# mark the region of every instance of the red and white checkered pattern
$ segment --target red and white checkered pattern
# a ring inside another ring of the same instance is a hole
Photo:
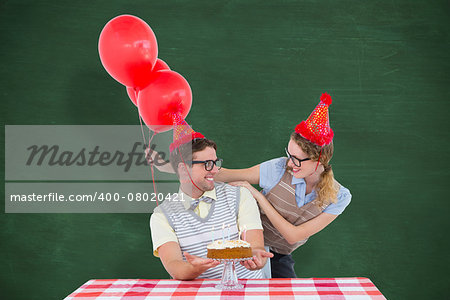
[[[214,299],[252,299],[256,300],[265,299],[303,299],[307,300],[318,299],[386,299],[368,278],[354,277],[356,278],[311,278],[307,279],[301,278],[289,279],[242,279],[238,281],[244,285],[244,290],[236,291],[221,291],[213,287],[220,281],[216,279],[199,279],[191,281],[131,279],[90,280],[64,299],[69,300],[121,300],[173,299],[184,299],[188,300],[199,299],[209,300]]]

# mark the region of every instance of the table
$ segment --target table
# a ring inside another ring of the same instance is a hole
[[[189,281],[183,281],[163,279],[148,280],[144,279],[98,279],[90,280],[64,299],[69,300],[122,300],[173,299],[253,299],[257,300],[264,299],[304,299],[308,300],[317,299],[386,299],[371,281],[370,279],[361,277],[354,277],[350,278],[310,278],[238,279],[244,286],[244,290],[238,291],[224,291],[213,288],[220,279],[200,279]]]

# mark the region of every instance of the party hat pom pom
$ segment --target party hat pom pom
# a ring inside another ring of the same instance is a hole
[[[331,96],[329,94],[325,93],[324,92],[321,96],[320,101],[324,104],[329,106],[330,104],[331,106],[332,101]]]

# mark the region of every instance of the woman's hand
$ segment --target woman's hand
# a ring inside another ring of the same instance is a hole
[[[247,188],[258,203],[260,206],[263,205],[270,205],[268,201],[264,195],[255,188],[248,182],[246,181],[235,181],[229,183],[230,185],[243,187]]]
[[[249,182],[245,181],[236,181],[228,183],[233,186],[238,186],[247,188],[251,193],[253,196],[253,197],[257,198],[257,195],[260,194],[261,194],[258,190],[253,187]]]

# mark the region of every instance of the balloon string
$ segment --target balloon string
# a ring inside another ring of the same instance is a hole
[[[152,178],[153,187],[155,195],[155,198],[157,206],[159,205],[158,198],[154,174],[154,170],[153,165],[154,167],[154,161],[152,160],[150,160],[150,167]],[[138,111],[141,129],[142,137],[143,137],[144,145],[147,145],[143,128],[142,120],[141,116]],[[156,134],[156,132],[153,132],[152,136],[150,137],[151,130],[149,128],[149,139],[148,146],[150,149],[150,144]]]
[[[145,136],[143,128],[142,119],[140,114],[139,113],[138,111],[139,119],[141,128],[142,138],[143,136],[144,145],[147,145],[146,142]]]
[[[175,133],[176,128],[175,128],[176,126],[181,124],[182,117],[180,113],[174,113],[172,114],[173,122],[173,129]],[[193,181],[188,169],[181,152],[180,149],[178,149],[180,156],[185,167],[187,173],[189,177],[192,184],[200,191],[202,191]]]
[[[152,160],[150,160],[150,166],[152,178],[152,180],[155,196],[156,204],[158,207],[159,203],[158,200],[158,196],[156,186],[154,175],[154,171],[153,167],[154,165],[154,161]],[[156,134],[154,131],[151,137],[149,136],[149,148],[151,148],[150,146],[151,142]],[[149,135],[150,135],[150,129],[149,131]]]
[[[182,156],[181,151],[179,153],[185,167],[188,175],[190,179],[192,184],[200,191],[202,191],[193,181],[187,167],[185,162]]]
[[[153,131],[149,130],[149,142],[148,146],[150,147],[151,142],[156,134],[156,132],[153,132],[152,136],[150,138],[150,133]]]
[[[157,133],[150,130],[149,131],[149,145],[148,145],[150,148],[150,144],[156,134]],[[153,132],[152,136],[150,137],[151,132]]]
[[[320,151],[318,160],[315,170],[316,171],[319,165],[320,161],[321,154],[322,152],[322,148]]]

